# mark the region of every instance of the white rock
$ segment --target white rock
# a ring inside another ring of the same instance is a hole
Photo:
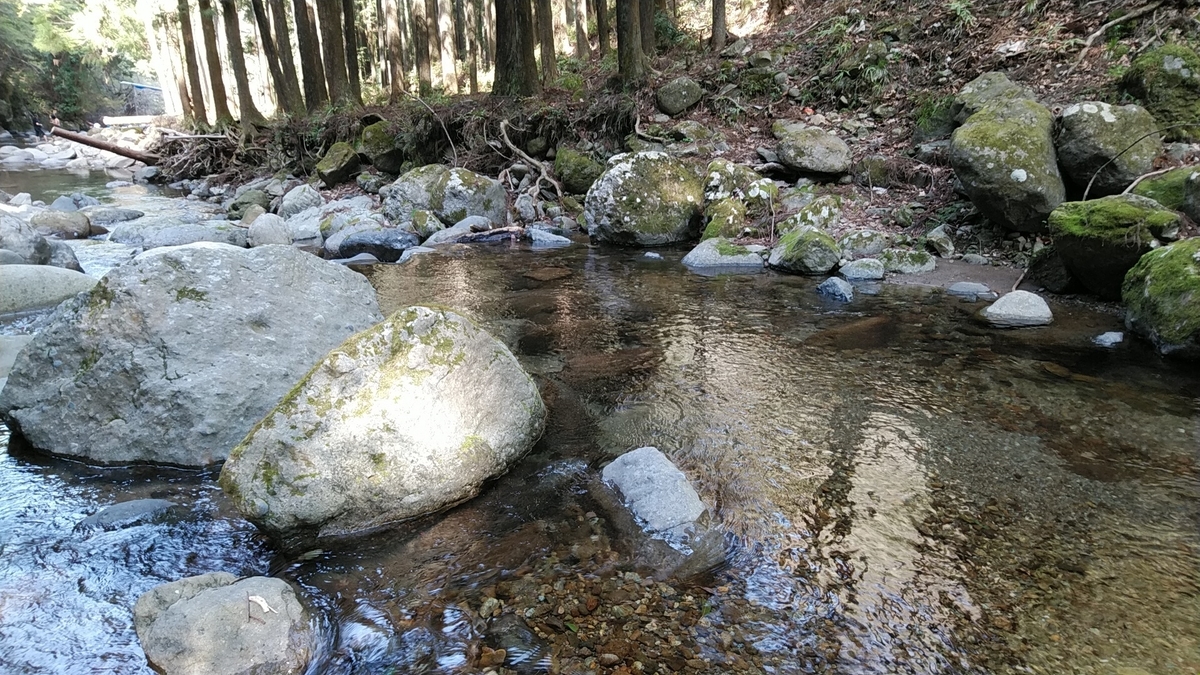
[[[706,507],[684,474],[662,453],[654,447],[643,447],[623,454],[603,469],[601,478],[620,492],[626,505],[649,533],[666,541],[674,547],[687,553],[685,539],[694,530],[696,522],[706,512]]]
[[[1018,290],[1006,294],[981,312],[984,319],[994,326],[1004,328],[1037,326],[1046,325],[1052,322],[1052,313],[1044,299],[1033,293]]]

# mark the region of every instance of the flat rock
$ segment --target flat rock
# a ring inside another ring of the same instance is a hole
[[[174,675],[252,675],[262,673],[289,675],[302,673],[316,648],[316,636],[307,611],[299,601],[293,588],[280,578],[252,577],[239,580],[234,575],[222,572],[190,577],[158,586],[139,597],[133,609],[135,630],[148,661],[157,671]]]
[[[89,533],[99,531],[108,531],[126,528],[163,517],[171,509],[176,506],[173,502],[161,499],[137,499],[111,505],[80,521],[74,528],[76,532]]]
[[[715,237],[701,242],[682,259],[682,264],[696,271],[737,271],[760,272],[764,269],[762,256],[746,247],[734,244],[723,238]]]
[[[980,299],[989,301],[997,299],[997,294],[990,289],[987,285],[974,282],[957,282],[948,287],[947,293],[954,296],[959,297],[973,301]]]
[[[873,258],[862,258],[850,262],[840,267],[838,273],[845,278],[851,280],[876,280],[883,279],[885,274],[885,265],[880,261]]]

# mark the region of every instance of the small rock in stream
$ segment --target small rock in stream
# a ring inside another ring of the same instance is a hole
[[[683,539],[693,532],[697,521],[706,512],[706,507],[686,477],[664,454],[654,447],[644,447],[625,453],[603,469],[602,476],[605,482],[615,487],[623,497],[625,504],[649,533],[663,539],[674,548],[690,554]]]
[[[73,530],[78,533],[91,533],[97,531],[108,531],[125,528],[166,517],[175,504],[167,500],[159,499],[138,499],[119,503],[106,507],[79,522]]]
[[[1123,342],[1124,336],[1124,332],[1110,331],[1097,336],[1092,339],[1093,343],[1099,346],[1107,348],[1112,348]]]
[[[1008,293],[991,305],[981,311],[982,318],[995,327],[1007,328],[1040,326],[1050,324],[1053,318],[1051,311],[1044,299],[1033,293],[1018,290]]]

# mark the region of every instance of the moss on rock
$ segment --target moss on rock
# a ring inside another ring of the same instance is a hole
[[[1167,44],[1147,51],[1134,60],[1122,83],[1126,91],[1139,98],[1162,126],[1183,125],[1164,131],[1166,139],[1187,142],[1200,141],[1200,55],[1183,44]]]
[[[1176,354],[1193,358],[1200,357],[1200,238],[1189,238],[1146,253],[1127,274],[1122,285],[1122,300],[1126,307],[1126,323],[1131,330],[1150,339],[1163,354]]]
[[[740,236],[745,225],[746,207],[739,200],[732,198],[727,198],[710,204],[705,211],[705,217],[709,221],[701,236],[701,241],[716,237],[733,238]]]
[[[350,180],[359,170],[359,159],[357,151],[348,143],[339,142],[334,144],[316,166],[316,171],[326,186],[331,187]]]
[[[1049,224],[1059,256],[1072,275],[1090,291],[1105,299],[1116,300],[1121,297],[1121,285],[1126,273],[1142,256],[1158,244],[1156,237],[1179,223],[1179,216],[1150,199],[1136,195],[1118,195],[1085,202],[1068,202],[1061,205],[1050,215]]]
[[[1132,193],[1154,200],[1164,207],[1174,210],[1182,210],[1185,202],[1185,186],[1189,177],[1198,171],[1195,167],[1182,167],[1157,176],[1150,177],[1143,180],[1133,189]]]
[[[841,258],[841,252],[836,242],[826,233],[814,228],[802,228],[786,233],[772,250],[768,262],[770,267],[786,272],[798,274],[819,275],[827,274],[837,266]]]
[[[587,155],[565,145],[560,145],[557,150],[554,163],[554,173],[558,176],[567,192],[574,194],[586,194],[588,190],[604,171],[604,166]]]
[[[662,152],[645,152],[620,155],[611,160],[609,167],[588,192],[585,202],[585,215],[590,236],[596,241],[626,246],[659,246],[689,240],[697,235],[704,195],[700,179],[687,164]]]

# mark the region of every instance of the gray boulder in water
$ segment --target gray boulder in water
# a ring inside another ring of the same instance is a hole
[[[158,586],[139,597],[133,609],[135,630],[148,661],[157,671],[174,675],[249,675],[263,673],[289,675],[303,672],[316,647],[315,631],[308,613],[289,584],[281,579],[266,577],[252,577],[239,580],[232,574],[219,572],[186,578]]]
[[[436,511],[476,495],[483,482],[503,472],[535,443],[543,431],[546,410],[537,387],[506,346],[461,316],[448,311],[417,306],[401,310],[382,323],[351,338],[330,352],[235,448],[221,471],[220,484],[246,518],[275,534],[315,532],[318,537],[354,534]]]
[[[656,447],[643,447],[623,454],[602,470],[603,480],[619,491],[625,504],[648,533],[666,541],[674,547],[685,548],[688,537],[696,531],[697,521],[706,513],[706,507],[684,474]]]
[[[107,531],[125,528],[164,517],[176,505],[172,502],[161,499],[137,499],[111,505],[102,509],[78,523],[74,528],[76,532],[89,533],[97,531]]]
[[[241,249],[221,244],[202,243],[149,251],[108,273],[92,290],[62,304],[29,348],[21,353],[0,397],[0,418],[40,450],[107,463],[151,462],[204,467],[221,460],[313,365],[348,336],[381,320],[374,291],[362,275],[286,246]]]

